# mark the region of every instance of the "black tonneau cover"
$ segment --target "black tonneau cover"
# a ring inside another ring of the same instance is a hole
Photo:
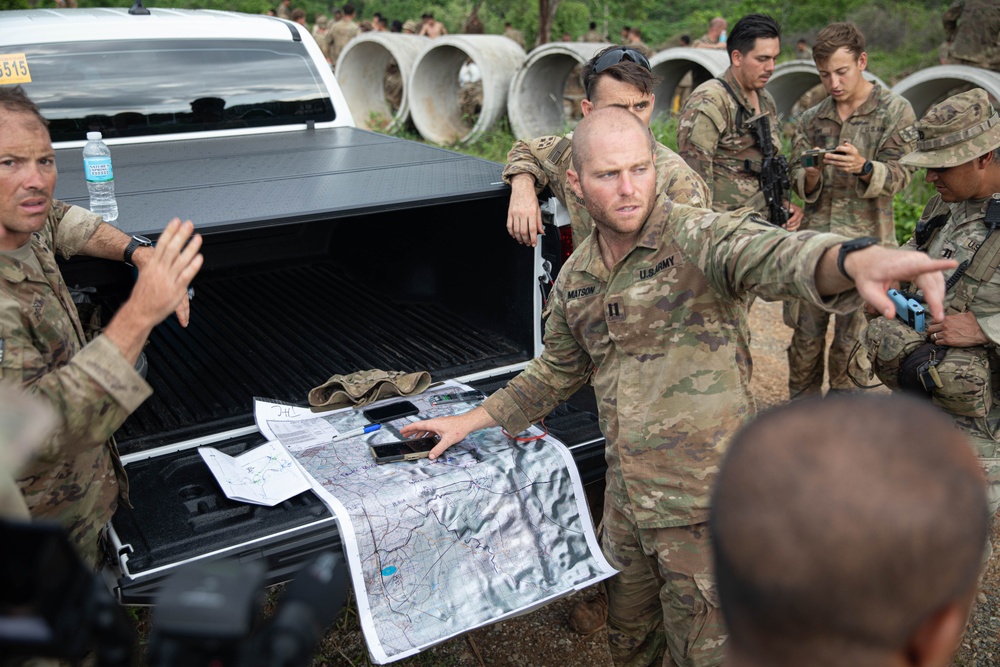
[[[441,203],[495,197],[507,187],[501,181],[502,165],[418,143],[354,128],[342,127],[298,131],[111,146],[120,217],[116,224],[128,234],[157,235],[172,216],[194,220],[200,232],[210,233],[421,207]],[[56,151],[59,174],[56,198],[86,207],[89,201],[82,166],[82,148],[64,148]]]

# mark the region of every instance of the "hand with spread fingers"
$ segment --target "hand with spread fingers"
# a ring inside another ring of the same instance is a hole
[[[199,252],[201,245],[201,236],[194,233],[194,224],[189,220],[183,223],[176,217],[165,228],[151,254],[141,267],[132,297],[143,308],[143,312],[156,324],[175,311],[182,326],[187,326],[190,309],[187,290],[191,281],[198,272],[203,260]]]
[[[177,313],[180,323],[186,327],[189,318],[188,289],[190,283],[202,266],[203,258],[200,252],[202,237],[194,232],[194,224],[189,220],[182,223],[179,218],[174,218],[168,224],[155,246],[143,261],[132,293],[108,324],[104,333],[119,349],[126,358],[133,362],[137,359],[152,329],[173,312]]]

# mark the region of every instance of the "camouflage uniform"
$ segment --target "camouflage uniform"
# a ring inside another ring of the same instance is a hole
[[[990,341],[985,347],[985,355],[992,377],[990,384],[992,399],[985,417],[977,418],[964,416],[945,410],[960,429],[968,435],[979,456],[988,480],[990,506],[994,513],[1000,508],[1000,384],[997,379],[1000,375],[1000,270],[982,282],[974,278],[970,267],[952,289],[948,290],[944,303],[947,316],[968,310],[974,313],[977,322]],[[920,137],[913,152],[900,159],[901,164],[911,167],[947,168],[963,164],[1000,146],[1000,118],[990,105],[986,92],[978,88],[949,98],[931,108],[916,125]],[[923,247],[930,256],[971,262],[987,236],[987,229],[983,222],[988,198],[949,203],[936,194],[926,206],[916,229],[921,229],[930,220],[943,215],[944,224]],[[983,351],[983,345],[966,348],[955,348],[967,352]],[[915,237],[905,245],[909,248],[917,248]]]
[[[748,385],[751,364],[746,317],[747,290],[769,299],[798,297],[822,304],[814,283],[815,268],[824,251],[841,241],[840,237],[809,232],[793,235],[755,220],[748,208],[725,216],[681,205],[660,194],[633,250],[611,270],[605,266],[595,234],[576,249],[560,272],[547,309],[544,351],[516,378],[482,404],[489,414],[510,433],[520,432],[593,377],[608,466],[602,546],[612,563],[625,569],[608,583],[611,652],[618,664],[651,664],[667,647],[676,665],[718,665],[725,635],[715,597],[706,532],[711,486],[731,434],[753,417],[755,407]],[[834,297],[827,305],[842,313],[858,307],[854,293]]]
[[[678,125],[678,154],[707,182],[712,198],[712,210],[723,212],[749,205],[766,218],[768,214],[766,203],[760,191],[758,176],[745,168],[745,161],[750,160],[752,170],[759,170],[762,154],[750,130],[737,124],[739,115],[737,103],[720,82],[725,81],[747,109],[752,109],[730,67],[720,77],[706,82],[693,91],[681,113]],[[762,88],[758,93],[761,109],[754,112],[767,112],[771,117],[772,137],[776,154],[781,152],[780,138],[777,131],[777,110],[772,96]]]
[[[720,43],[720,39],[712,39],[706,34],[698,38],[692,43],[692,47],[697,48],[712,47],[716,46]]]
[[[644,43],[644,42],[640,40],[638,41],[633,41],[624,45],[638,52],[648,59],[652,59],[655,54],[654,50]]]
[[[503,172],[503,181],[509,184],[511,177],[521,173],[529,173],[534,177],[536,193],[540,193],[547,185],[568,211],[571,222],[574,247],[579,247],[592,231],[594,223],[582,199],[576,196],[568,184],[567,170],[572,166],[572,132],[564,137],[548,136],[535,139],[529,143],[517,140],[507,155],[508,163]],[[656,193],[666,193],[675,202],[706,209],[712,202],[705,182],[675,152],[657,142],[655,155],[657,176]]]
[[[520,31],[511,27],[512,28],[505,28],[503,35],[504,36],[513,41],[523,48],[525,47],[523,35]]]
[[[325,52],[331,63],[331,67],[335,70],[336,64],[340,54],[346,45],[361,32],[360,27],[351,19],[347,18],[343,18],[335,23],[327,30],[325,37]]]
[[[111,341],[102,335],[86,344],[79,316],[56,263],[55,251],[67,258],[79,252],[102,221],[100,217],[76,206],[54,202],[46,224],[25,247],[0,255],[0,381],[18,383],[32,393],[47,399],[63,420],[32,462],[25,467],[18,482],[33,517],[56,521],[64,525],[85,561],[94,566],[98,561],[98,534],[116,509],[119,490],[127,502],[127,482],[111,435],[152,391]]]
[[[593,43],[603,43],[608,41],[602,34],[595,30],[591,30],[581,37],[580,41],[584,42]]]
[[[403,86],[402,76],[397,63],[393,59],[386,69],[383,84],[384,97],[394,113],[398,110],[401,105]]]
[[[941,18],[947,39],[943,46],[941,55],[946,63],[969,65],[1000,71],[1000,5],[994,0],[954,0]]]
[[[802,114],[797,126],[792,153],[792,188],[805,201],[802,228],[835,233],[850,237],[875,236],[885,245],[896,246],[892,198],[909,183],[913,171],[898,164],[898,160],[913,149],[915,117],[909,102],[876,84],[867,99],[846,121],[841,119],[831,96]],[[824,355],[829,314],[800,302],[790,302],[785,304],[787,320],[793,325],[794,333],[788,350],[789,368],[789,390],[791,398],[821,393],[824,373]],[[848,140],[865,157],[872,161],[873,170],[868,184],[831,166],[822,168],[819,183],[813,193],[805,193],[805,170],[799,161],[803,153],[812,148],[833,148]],[[854,390],[854,385],[846,374],[847,362],[864,322],[858,314],[836,317],[833,342],[829,354],[830,390]]]
[[[986,206],[990,198],[968,200],[956,203],[945,203],[936,194],[927,204],[918,224],[942,214],[947,216],[948,220],[926,249],[929,256],[970,262],[987,235],[987,229],[984,222]],[[947,293],[944,306],[948,315],[961,311],[962,296],[972,293],[974,297],[969,308],[976,316],[977,321],[991,342],[988,346],[990,366],[994,373],[993,392],[996,397],[1000,391],[996,379],[1000,369],[1000,276],[1000,270],[987,282],[981,284],[964,275],[956,287]],[[991,507],[994,513],[1000,506],[1000,403],[995,397],[992,408],[985,418],[979,418],[950,414],[957,427],[970,437],[987,474]],[[916,248],[912,238],[905,247]]]

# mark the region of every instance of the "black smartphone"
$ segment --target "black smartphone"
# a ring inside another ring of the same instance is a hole
[[[418,414],[419,410],[411,401],[398,401],[389,404],[373,407],[363,410],[362,414],[368,421],[374,424],[380,424],[404,417]]]
[[[369,446],[376,463],[381,464],[400,461],[406,461],[427,458],[428,454],[439,442],[438,435]]]
[[[811,149],[803,153],[801,159],[801,163],[804,168],[823,166],[822,156],[828,153],[839,154],[844,154],[843,152],[836,149]]]

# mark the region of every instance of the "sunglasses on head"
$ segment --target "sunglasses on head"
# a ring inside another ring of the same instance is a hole
[[[593,68],[593,73],[598,74],[604,70],[625,60],[632,62],[641,66],[648,70],[652,70],[648,59],[639,52],[633,49],[625,47],[620,47],[606,53],[597,60]]]

